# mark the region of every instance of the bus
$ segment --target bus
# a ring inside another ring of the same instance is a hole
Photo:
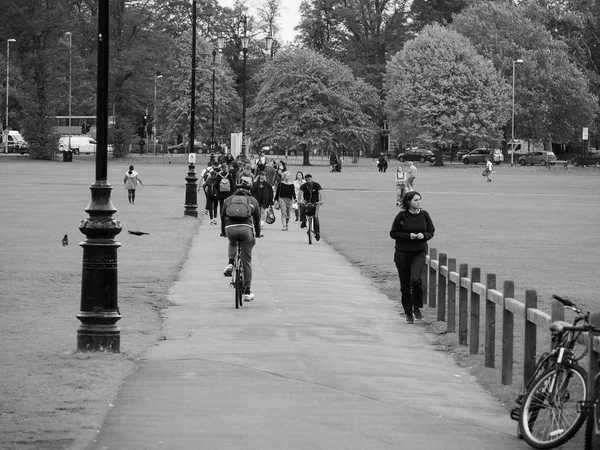
[[[70,116],[70,121],[71,125],[69,128],[69,116],[53,116],[51,118],[55,132],[61,136],[72,135],[87,135],[95,137],[96,131],[96,116]]]

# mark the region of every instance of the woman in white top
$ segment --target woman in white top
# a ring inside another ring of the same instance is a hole
[[[125,189],[127,189],[128,193],[128,199],[130,204],[134,204],[135,200],[135,193],[138,181],[143,187],[142,179],[141,180],[138,173],[134,170],[134,166],[130,165],[128,170],[125,175],[124,180]]]
[[[294,184],[296,200],[297,199],[299,198],[299,194],[300,186],[304,184],[305,183],[304,178],[303,172],[299,171],[298,171],[296,175],[296,177],[293,183]],[[299,209],[297,201],[294,204],[293,208],[295,213],[295,221],[298,222],[299,220]]]
[[[491,161],[490,158],[486,158],[486,166],[484,172],[485,175],[487,179],[487,182],[491,182],[491,174],[493,170],[493,166]]]
[[[406,174],[403,169],[403,167],[399,165],[395,176],[396,188],[397,197],[396,206],[401,208],[402,204],[402,200],[405,194],[406,188]]]

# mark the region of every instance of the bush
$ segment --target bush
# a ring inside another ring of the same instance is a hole
[[[29,146],[28,152],[32,159],[51,160],[53,152],[58,149],[58,144],[59,136],[55,133],[54,128],[47,117],[37,115],[25,120],[23,137],[28,142]]]

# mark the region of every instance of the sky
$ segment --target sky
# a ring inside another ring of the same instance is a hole
[[[300,23],[300,16],[299,9],[301,0],[281,0],[281,17],[277,19],[281,30],[281,36],[284,42],[292,42],[295,36],[294,27]],[[221,6],[232,7],[234,3],[234,0],[218,0],[218,2]],[[250,0],[248,3],[250,6],[257,3],[260,0]]]

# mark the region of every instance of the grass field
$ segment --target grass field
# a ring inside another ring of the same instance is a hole
[[[203,221],[183,217],[186,171],[183,156],[134,158],[109,162],[109,182],[113,185],[112,200],[124,230],[116,238],[123,245],[119,250],[119,302],[123,316],[120,355],[80,354],[75,352],[81,282],[82,250],[77,244],[84,239],[78,228],[90,199],[89,185],[94,182],[94,160],[76,157],[73,163],[31,161],[20,157],[0,157],[0,225],[3,235],[0,257],[0,354],[0,449],[83,449],[94,435],[122,381],[148,347],[160,339],[160,313],[168,304],[168,289],[175,281],[197,227]],[[572,168],[568,170],[499,166],[491,184],[481,177],[481,167],[457,165],[442,167],[420,166],[415,185],[435,223],[436,235],[429,245],[462,263],[497,275],[499,289],[504,279],[514,281],[517,298],[522,300],[525,289],[537,289],[541,309],[548,310],[551,293],[569,294],[587,309],[597,309],[600,226],[600,171],[594,168]],[[298,159],[289,159],[290,171],[310,172],[325,188],[325,204],[321,210],[323,238],[362,270],[393,302],[400,299],[389,229],[396,213],[393,163],[386,174],[377,173],[372,159],[362,159],[356,164],[346,163],[342,173],[328,173],[327,160],[317,159],[314,167],[302,168]],[[486,387],[500,398],[513,395],[498,384],[498,371],[483,370],[452,344],[453,336],[440,335],[440,341],[455,352],[460,363],[472,366]],[[135,205],[129,205],[122,184],[123,173],[132,161],[146,186],[139,188]],[[152,233],[152,247],[141,237],[129,235],[126,229],[139,229]],[[430,331],[442,330],[443,324],[430,322]],[[69,235],[70,245],[62,248],[61,237]]]

